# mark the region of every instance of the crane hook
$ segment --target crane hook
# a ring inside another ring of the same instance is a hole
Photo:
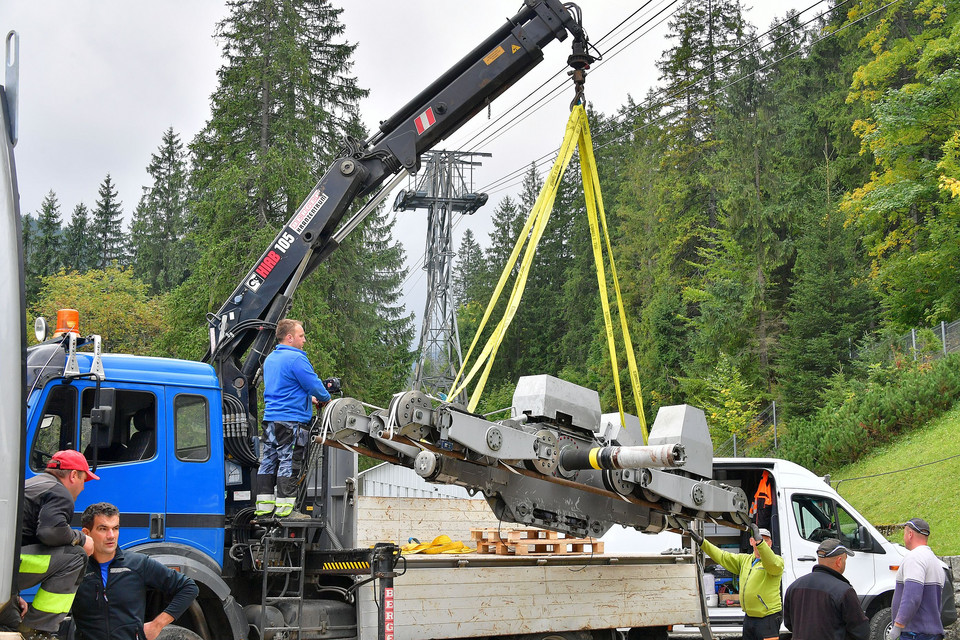
[[[574,40],[572,48],[573,50],[567,61],[568,65],[573,69],[567,73],[573,78],[575,94],[570,106],[571,111],[578,104],[584,103],[584,87],[587,71],[590,67],[590,64],[597,59],[589,53],[586,38]]]

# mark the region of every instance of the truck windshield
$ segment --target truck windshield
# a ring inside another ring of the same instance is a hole
[[[38,421],[31,445],[29,460],[31,470],[37,473],[42,472],[48,462],[56,451],[75,448],[77,397],[77,388],[71,385],[58,385],[51,388],[44,405],[43,413]]]

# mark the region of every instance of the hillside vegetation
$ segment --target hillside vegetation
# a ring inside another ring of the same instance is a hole
[[[960,511],[957,507],[960,471],[960,403],[944,415],[877,448],[854,464],[831,470],[832,485],[859,511],[875,525],[902,523],[912,517],[924,517],[930,524],[932,533],[930,545],[938,555],[960,555]],[[898,531],[889,536],[891,540],[902,543],[902,535]]]

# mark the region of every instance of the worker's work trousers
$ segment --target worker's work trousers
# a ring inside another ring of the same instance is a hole
[[[743,621],[742,640],[765,640],[771,638],[779,638],[779,632],[783,617],[781,612],[759,618],[745,615]]]
[[[283,484],[279,479],[296,477],[299,473],[302,462],[303,452],[309,436],[309,426],[299,422],[277,421],[263,421],[262,448],[262,457],[258,473],[259,477],[276,475],[278,479],[278,494],[285,493]],[[260,486],[258,492],[263,493],[271,493]]]
[[[18,587],[21,591],[39,584],[40,587],[21,623],[23,627],[54,633],[58,631],[60,624],[69,612],[87,563],[87,557],[82,547],[75,546],[50,547],[40,544],[21,547]]]

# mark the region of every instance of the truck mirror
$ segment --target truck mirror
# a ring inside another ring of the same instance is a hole
[[[114,417],[115,389],[99,389],[99,404],[92,408],[90,416],[91,428],[91,444],[97,448],[107,447],[111,444],[112,440]]]

